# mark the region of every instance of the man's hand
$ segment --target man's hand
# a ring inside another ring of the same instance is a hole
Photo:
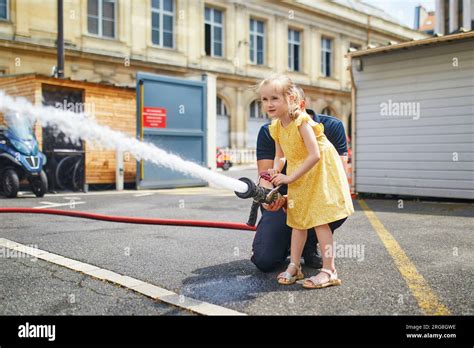
[[[278,174],[278,170],[273,169],[274,160],[259,160],[257,162],[258,172],[260,177],[259,184],[261,186],[268,189],[273,189],[274,187],[270,181],[272,175]],[[263,208],[268,211],[277,211],[282,208],[286,209],[286,195],[277,200],[271,204],[262,204]],[[269,177],[265,176],[261,177],[263,172],[270,174]],[[264,178],[267,177],[267,180]]]
[[[262,204],[263,208],[268,211],[277,211],[283,207],[284,211],[286,208],[286,195],[281,197],[280,198],[271,204],[270,205],[266,204]]]

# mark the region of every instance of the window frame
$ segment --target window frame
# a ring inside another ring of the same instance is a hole
[[[331,38],[326,36],[322,36],[321,39],[321,65],[320,70],[321,76],[325,77],[329,77],[328,78],[333,76],[333,58],[334,60],[333,51],[333,44],[334,40]],[[328,52],[330,56],[329,59],[329,74],[327,74],[326,58],[326,54],[328,54]],[[329,49],[327,49],[324,45],[324,41],[329,42]]]
[[[363,45],[356,42],[350,41],[349,45],[349,49],[353,48],[357,50],[361,50]]]
[[[224,101],[221,97],[217,96],[216,99],[216,115],[219,116],[225,117],[229,117],[227,107]],[[218,106],[220,100],[220,111]],[[224,113],[221,112],[224,111]]]
[[[303,31],[299,29],[289,27],[288,30],[288,69],[291,71],[297,72],[301,72],[302,70],[302,50],[301,39],[303,35]],[[298,44],[298,69],[295,69],[295,57],[293,56],[294,50],[294,46]],[[300,34],[299,35],[298,41],[295,41],[294,37],[296,32]],[[291,32],[294,34],[290,35],[290,33]]]
[[[98,2],[98,12],[97,16],[90,16],[89,11],[88,0],[86,3],[86,9],[87,13],[86,26],[88,35],[99,38],[103,39],[114,40],[118,39],[117,25],[118,17],[118,0],[93,0]],[[110,2],[114,2],[114,16],[113,20],[114,24],[114,36],[112,37],[103,35],[103,5],[104,1]],[[98,21],[98,33],[93,33],[89,31],[89,17],[96,17]]]
[[[254,99],[249,105],[249,114],[248,118],[251,120],[267,120],[268,118],[266,114],[262,112],[262,108],[260,99]],[[255,115],[257,116],[252,116],[252,112]]]
[[[204,36],[205,36],[206,25],[209,24],[210,26],[210,55],[207,55],[207,51],[206,56],[217,58],[225,58],[225,11],[205,4],[204,9]],[[222,33],[221,38],[222,36],[221,45],[221,55],[215,55],[214,48],[214,27],[220,27]],[[222,23],[216,23],[214,20],[214,15],[215,11],[220,12],[222,17]],[[210,9],[210,16],[212,17],[208,21],[205,16],[206,9]],[[206,37],[204,37],[204,50],[206,45]]]
[[[158,0],[160,4],[160,9],[153,8],[153,0],[150,0],[151,14],[150,20],[151,22],[151,42],[153,46],[168,49],[175,49],[176,47],[175,27],[176,23],[176,0],[171,0],[173,5],[173,12],[165,11],[163,4],[164,0]],[[164,23],[163,19],[164,15],[171,16],[172,18],[172,47],[164,46],[164,39],[163,41],[164,33]],[[153,13],[158,13],[159,17],[159,21],[160,27],[158,28],[159,34],[159,38],[160,44],[154,43],[153,40],[153,33],[154,29],[153,24]]]
[[[323,115],[336,117],[334,115],[334,110],[328,105],[324,107],[321,111],[322,116]],[[324,113],[327,109],[327,112],[330,112],[328,113]]]
[[[0,17],[0,21],[9,21],[10,19],[10,0],[5,0],[6,16],[7,17],[3,18]]]
[[[266,65],[266,22],[263,20],[251,17],[249,19],[249,52],[250,60],[251,64],[258,65]],[[258,46],[257,41],[258,37],[262,38],[262,61],[260,64],[258,61]],[[258,26],[258,22],[261,22],[263,25],[263,33],[259,33],[257,28]],[[252,35],[254,38],[254,47],[251,46],[251,39]],[[252,27],[252,20],[254,23],[254,27]],[[252,54],[252,49],[253,51],[253,57]]]

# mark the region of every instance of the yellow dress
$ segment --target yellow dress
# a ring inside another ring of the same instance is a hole
[[[288,192],[287,225],[297,229],[307,229],[342,219],[352,214],[354,210],[348,182],[341,159],[333,145],[325,136],[323,123],[316,123],[309,115],[305,114],[292,121],[287,127],[283,127],[279,119],[273,120],[269,128],[270,134],[275,141],[279,143],[284,153],[287,163],[287,175],[291,175],[304,161],[308,154],[302,138],[298,128],[302,122],[308,122],[313,129],[316,136],[320,154],[320,159],[315,166],[297,180],[288,185]]]

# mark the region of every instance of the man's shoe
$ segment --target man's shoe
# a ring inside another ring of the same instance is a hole
[[[302,258],[303,256],[305,266],[307,266],[313,268],[318,268],[316,269],[322,268],[322,264],[323,264],[322,258],[319,254],[314,251],[311,252],[303,254]]]

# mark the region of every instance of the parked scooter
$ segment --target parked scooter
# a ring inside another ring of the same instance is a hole
[[[19,190],[21,181],[27,179],[31,189],[37,197],[43,197],[48,189],[48,180],[43,168],[46,163],[46,156],[38,150],[38,144],[29,121],[26,117],[22,117],[18,114],[6,114],[5,118],[8,128],[0,127],[0,189],[6,197],[11,198],[16,197]]]

